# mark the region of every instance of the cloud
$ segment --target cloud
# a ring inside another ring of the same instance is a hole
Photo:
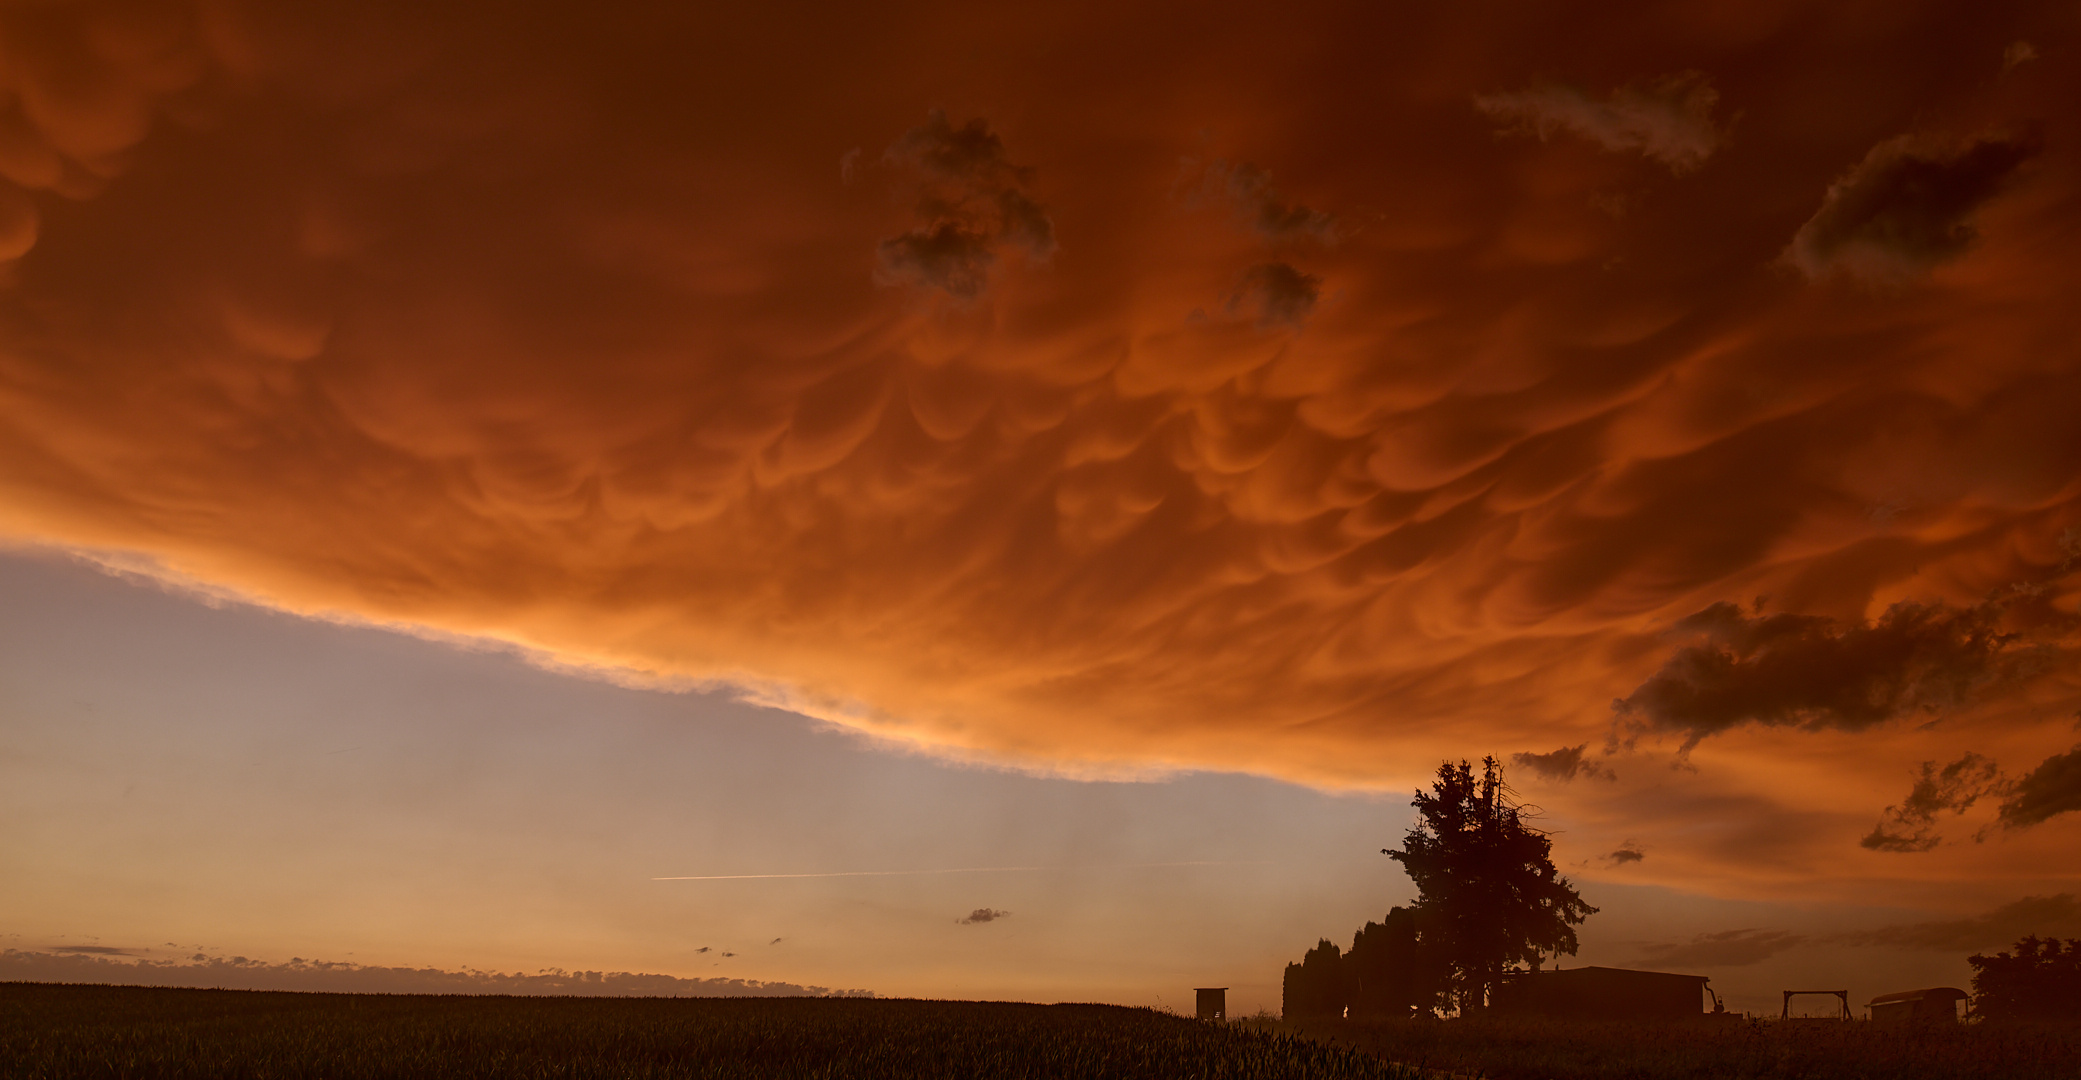
[[[1779,653],[1848,650],[1898,600],[1956,612],[2017,581],[2047,582],[2037,610],[2072,613],[2081,599],[2057,537],[2081,525],[2074,304],[2081,159],[2080,70],[2036,61],[1989,89],[1994,56],[1920,64],[1995,22],[1959,7],[1917,8],[1879,27],[1800,19],[1745,43],[1585,15],[1537,34],[1493,32],[1471,8],[1367,9],[1267,23],[1208,10],[1189,49],[1137,49],[1148,22],[1097,35],[1089,8],[850,21],[751,6],[696,34],[659,6],[145,2],[40,4],[1,16],[0,170],[26,201],[0,207],[0,251],[34,212],[34,242],[0,272],[0,537],[288,612],[515,650],[555,670],[668,688],[712,687],[946,757],[1087,777],[1236,769],[1334,788],[1404,789],[1442,757],[1579,745],[1611,731],[1611,699],[1632,695],[1631,723],[1686,738],[1749,723],[1754,738],[1681,784],[1555,783],[1550,801],[1587,858],[1637,839],[1629,879],[1754,884],[1844,873],[1836,851],[1874,823],[1831,808],[1898,802],[1898,763],[1957,755],[1906,724],[1861,727],[1879,705],[1921,718],[1930,704],[2049,752],[2081,699],[2071,668],[2000,661],[1949,705],[1932,659],[1898,679],[1861,670],[1761,685]],[[2046,119],[2032,184],[1979,207],[1973,259],[1907,299],[1792,287],[1778,258],[1834,178],[1910,115]],[[1816,625],[1754,651],[1658,633],[1716,599],[1764,594]],[[1642,55],[1716,56],[1711,80],[1651,80],[1611,94],[1525,91],[1529,71],[1637,72]],[[1214,160],[1278,163],[1273,179],[1230,173],[1219,214],[1178,212],[1179,160]],[[1747,712],[1677,664],[1651,694],[1639,689],[1684,646],[1720,653]],[[1498,158],[1497,122],[1582,141],[1581,150]],[[1630,191],[1623,219],[1596,207],[1642,169],[1702,161],[1694,180]],[[949,114],[930,116],[931,75],[961,68]],[[1814,107],[1811,56],[1852,92]],[[1787,755],[1830,761],[1825,799]],[[2012,599],[2001,630],[2047,640]],[[1365,226],[1310,240],[1326,209]],[[1741,153],[1722,146],[1737,107]]]
[[[1698,168],[1715,152],[1723,138],[1711,119],[1720,96],[1701,72],[1687,71],[1620,87],[1600,102],[1572,86],[1543,86],[1521,91],[1484,94],[1475,97],[1476,108],[1492,118],[1547,139],[1559,131],[1585,138],[1611,151],[1635,151],[1660,162],[1679,174]]]
[[[1848,945],[1958,952],[2005,946],[2025,936],[2081,936],[2081,902],[2074,894],[2062,893],[2045,896],[2028,896],[1973,918],[1894,925],[1873,930],[1840,934],[1831,939]]]
[[[1973,213],[1999,193],[2022,165],[2042,152],[2041,140],[2034,134],[1985,134],[1957,141],[1925,135],[1903,135],[1874,146],[1859,164],[1830,185],[1819,210],[1798,230],[1785,258],[1812,279],[1841,275],[1881,284],[1903,282],[1963,253],[1978,235],[1968,222]]]
[[[777,944],[781,943],[784,939],[780,937],[776,937],[769,942],[769,945]]]
[[[1999,807],[1998,820],[2002,828],[2015,829],[2040,824],[2060,814],[2081,810],[2081,745],[2065,753],[2049,757],[2036,768],[2005,790],[2008,796]]]
[[[1604,857],[1611,864],[1616,866],[1639,863],[1646,859],[1646,854],[1637,843],[1630,840]]]
[[[1998,606],[1958,608],[1943,604],[1897,603],[1874,622],[1843,623],[1823,616],[1744,614],[1738,606],[1720,601],[1675,623],[1670,635],[1695,642],[1679,648],[1659,670],[1613,707],[1623,725],[1635,732],[1681,733],[1685,753],[1706,737],[1746,724],[1858,731],[1913,713],[1934,713],[1961,705],[2015,673],[2019,652],[2011,648],[2017,637],[1998,629]]]
[[[1512,756],[1513,762],[1548,780],[1566,782],[1579,775],[1613,781],[1617,777],[1612,770],[1593,761],[1585,761],[1584,756],[1588,743],[1564,747],[1545,753],[1520,752]]]
[[[887,150],[884,160],[922,172],[926,182],[917,210],[919,225],[878,245],[877,282],[934,287],[962,300],[972,300],[985,289],[990,269],[1002,249],[1017,248],[1038,259],[1053,254],[1056,245],[1053,221],[1026,190],[1033,171],[1010,163],[1001,139],[979,118],[955,129],[942,111],[934,110],[927,123],[906,133]]]
[[[1246,223],[1265,241],[1280,243],[1308,241],[1330,243],[1336,241],[1338,224],[1334,215],[1288,199],[1273,186],[1269,172],[1252,164],[1217,161],[1206,169],[1202,185],[1205,194],[1221,196],[1232,202]]]
[[[1934,826],[1939,812],[1963,813],[1982,797],[2009,789],[1995,761],[1970,752],[1938,769],[1935,761],[1924,761],[1908,796],[1899,804],[1888,807],[1881,821],[1859,843],[1867,849],[1894,852],[1927,852],[1942,842]]]
[[[677,997],[873,996],[864,990],[837,991],[792,983],[737,979],[683,978],[659,974],[548,969],[534,974],[376,966],[302,959],[277,964],[241,957],[216,957],[200,954],[180,960],[118,960],[104,954],[81,955],[81,950],[42,952],[7,949],[0,952],[0,981],[21,981],[358,993],[541,995]]]
[[[1686,942],[1651,944],[1642,947],[1642,963],[1661,966],[1732,967],[1753,965],[1795,948],[1808,940],[1805,936],[1782,931],[1754,929],[1736,930],[1698,934]]]
[[[1284,262],[1266,262],[1251,266],[1242,274],[1241,281],[1228,306],[1231,311],[1254,310],[1261,326],[1283,325],[1297,327],[1304,323],[1320,298],[1321,278],[1303,272]]]
[[[976,909],[966,916],[954,921],[959,925],[969,925],[987,923],[1008,917],[1011,913],[1007,911],[991,909],[986,907]]]
[[[135,955],[141,950],[95,945],[59,945],[49,947],[46,951],[57,954],[109,956],[128,956]]]

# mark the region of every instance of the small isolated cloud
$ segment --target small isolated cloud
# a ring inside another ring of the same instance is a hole
[[[776,937],[769,942],[769,945],[779,944],[785,939],[781,937]]]
[[[957,925],[969,925],[993,922],[1007,917],[1012,913],[1008,911],[985,908],[977,908],[965,917],[955,920]]]
[[[1703,73],[1687,71],[1620,87],[1600,102],[1576,88],[1556,85],[1477,96],[1474,103],[1481,112],[1512,129],[1528,132],[1546,140],[1559,131],[1588,139],[1610,151],[1635,151],[1662,163],[1678,174],[1697,168],[1716,151],[1723,137],[1711,118],[1719,96]]]
[[[1229,302],[1229,311],[1254,310],[1260,324],[1265,326],[1284,325],[1299,327],[1311,313],[1320,296],[1321,278],[1303,272],[1284,262],[1268,262],[1252,266],[1244,272],[1238,289]]]
[[[698,954],[704,954],[711,951],[711,947],[704,946],[694,950]]]
[[[123,956],[137,955],[139,950],[97,945],[57,945],[48,947],[47,951],[54,954],[67,955]]]
[[[1644,850],[1634,841],[1628,840],[1605,857],[1608,862],[1615,866],[1632,864],[1642,862],[1646,857]]]
[[[1613,703],[1621,726],[1634,735],[1647,731],[1683,734],[1682,754],[1706,737],[1744,724],[1858,731],[1914,712],[1933,712],[1963,704],[2016,673],[2024,651],[2012,648],[2017,636],[1997,630],[1998,609],[1989,603],[1961,609],[1943,604],[1896,603],[1874,622],[1843,624],[1826,617],[1785,614],[1751,615],[1724,601],[1678,621],[1671,634],[1691,640],[1629,696]]]
[[[1879,144],[1857,165],[1830,186],[1817,213],[1799,229],[1784,257],[1812,279],[1845,275],[1875,284],[1900,283],[1964,252],[1978,236],[1967,219],[2003,188],[2016,170],[2042,150],[2036,135],[1985,134],[1961,141],[1922,135],[1901,136]]]
[[[2050,757],[2007,790],[2008,798],[1999,806],[1998,821],[2004,828],[2022,828],[2041,823],[2060,814],[2081,810],[2081,745],[2066,752]]]
[[[1578,775],[1615,781],[1615,773],[1609,768],[1584,759],[1587,743],[1572,747],[1564,747],[1545,753],[1521,752],[1513,755],[1513,761],[1545,779],[1562,782],[1570,781]]]
[[[884,160],[914,171],[922,180],[915,227],[878,244],[877,281],[886,285],[907,284],[938,289],[962,300],[973,299],[987,286],[989,271],[1003,250],[1018,249],[1037,259],[1049,256],[1056,248],[1054,227],[1044,208],[1026,190],[1033,170],[1010,163],[1001,139],[979,118],[956,129],[943,112],[934,109],[925,124],[905,134],[885,153]]]
[[[1924,761],[1907,797],[1900,804],[1888,807],[1879,823],[1859,843],[1870,850],[1905,853],[1931,851],[1941,840],[1935,828],[1936,817],[1945,810],[1961,815],[1982,797],[2004,791],[2007,786],[1995,761],[1970,752],[1939,769],[1935,761]]]
[[[1249,226],[1266,240],[1277,242],[1307,241],[1332,242],[1337,239],[1337,220],[1332,214],[1289,200],[1272,186],[1269,172],[1248,163],[1217,162],[1207,169],[1203,186],[1205,192],[1230,199]]]
[[[2040,897],[2025,897],[1980,916],[1964,919],[1903,924],[1838,935],[1831,939],[1849,945],[1960,952],[2008,945],[2025,936],[2081,936],[2081,900],[2069,892]]]
[[[1642,948],[1643,962],[1664,966],[1730,967],[1753,965],[1796,947],[1807,940],[1805,936],[1782,931],[1754,929],[1740,929],[1696,935],[1688,941],[1647,945]]]

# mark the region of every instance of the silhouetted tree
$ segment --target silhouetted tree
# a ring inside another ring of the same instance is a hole
[[[1340,1017],[1351,1003],[1354,986],[1350,973],[1345,969],[1338,947],[1327,939],[1323,939],[1297,963],[1289,963],[1284,973],[1282,1011],[1286,1018],[1307,1018]]]
[[[1967,959],[1973,968],[1974,1010],[1978,1015],[1993,1019],[2081,1022],[2081,938],[2062,942],[2058,939],[2026,936],[2015,944],[2013,953],[2004,951],[1992,957],[1976,954]]]
[[[1505,972],[1521,964],[1539,965],[1545,955],[1577,951],[1575,927],[1596,912],[1556,870],[1550,858],[1551,839],[1525,824],[1522,806],[1511,801],[1499,761],[1489,756],[1478,779],[1467,762],[1441,764],[1430,794],[1418,791],[1412,804],[1419,812],[1418,824],[1406,834],[1402,849],[1382,851],[1401,863],[1420,893],[1415,906],[1421,940],[1448,973],[1450,998],[1463,1012],[1484,1007]]]
[[[1354,985],[1350,1016],[1359,1019],[1405,1019],[1418,1012],[1430,1012],[1437,1004],[1446,974],[1422,939],[1416,908],[1396,906],[1389,911],[1384,922],[1368,922],[1356,935],[1343,963]]]

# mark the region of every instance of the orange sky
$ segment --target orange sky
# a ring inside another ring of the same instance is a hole
[[[550,664],[713,685],[952,756],[1076,776],[1229,769],[1338,789],[1406,790],[1445,756],[1540,754],[1513,774],[1604,874],[1730,896],[1888,894],[1966,911],[2074,886],[2081,799],[2075,635],[2081,594],[2080,15],[2073,4],[1759,3],[1569,4],[893,7],[169,2],[11,4],[0,19],[0,422],[0,534],[300,613],[520,644]]]

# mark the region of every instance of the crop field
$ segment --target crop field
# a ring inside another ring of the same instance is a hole
[[[1414,1076],[1360,1052],[1271,1030],[1201,1023],[1150,1010],[1109,1006],[800,998],[762,999],[570,998],[351,995],[0,983],[0,1078],[215,1078],[241,1080],[396,1078],[843,1078],[1176,1078],[1414,1080]]]
[[[1362,1050],[1430,1073],[1501,1080],[1933,1080],[2074,1080],[2081,1075],[2081,1025],[2062,1027],[1960,1024],[1924,1029],[1882,1028],[1863,1021],[1701,1019],[1695,1023],[1658,1024],[1459,1020],[1422,1022],[1248,1021],[1252,1027],[1301,1035],[1330,1045]]]

